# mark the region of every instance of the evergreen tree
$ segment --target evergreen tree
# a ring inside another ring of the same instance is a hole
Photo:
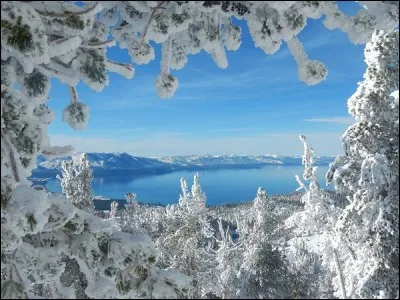
[[[253,202],[253,206],[248,214],[251,216],[252,226],[247,235],[243,230],[239,230],[239,239],[243,245],[243,259],[238,274],[238,289],[236,293],[236,297],[241,298],[286,298],[289,296],[289,289],[286,266],[286,263],[280,252],[272,247],[274,232],[278,224],[276,213],[274,211],[274,206],[271,201],[267,196],[264,189],[260,187]]]
[[[136,198],[137,197],[135,193],[130,192],[125,194],[125,197],[127,201],[127,204],[125,205],[125,209],[122,214],[122,221],[121,227],[120,225],[122,231],[132,233],[138,233],[140,230],[139,220],[140,216],[138,209],[138,204]]]
[[[297,235],[306,236],[324,234],[329,230],[336,220],[338,212],[332,200],[329,196],[318,184],[316,176],[317,167],[314,166],[314,150],[309,145],[305,136],[300,134],[300,139],[303,143],[304,147],[304,152],[302,160],[304,167],[303,179],[309,180],[309,187],[307,187],[296,174],[296,179],[300,186],[297,190],[305,189],[305,193],[302,197],[301,200],[304,205],[304,211],[296,212],[285,221],[287,227],[294,228]]]
[[[353,43],[367,43],[376,29],[388,30],[398,26],[398,3],[392,1],[366,2],[354,16],[346,16],[334,2],[312,1],[278,1],[258,2],[208,1],[200,2],[171,1],[85,2],[79,3],[64,1],[2,1],[1,6],[1,197],[2,208],[1,245],[7,279],[2,281],[2,294],[12,297],[36,297],[31,286],[50,283],[52,297],[68,298],[75,293],[61,285],[60,278],[65,262],[60,254],[67,253],[75,258],[88,283],[85,292],[89,297],[181,297],[187,294],[187,277],[154,268],[155,249],[148,237],[131,235],[119,232],[96,217],[81,210],[64,197],[48,195],[43,191],[34,191],[27,179],[36,165],[37,155],[66,156],[73,151],[72,147],[52,147],[46,131],[53,117],[47,105],[51,79],[56,78],[69,87],[71,101],[63,113],[63,118],[73,129],[82,129],[88,124],[88,107],[80,102],[76,88],[80,80],[95,91],[100,91],[109,84],[107,72],[116,72],[127,78],[133,78],[134,70],[132,65],[112,61],[107,58],[107,48],[116,45],[115,41],[108,39],[110,31],[121,48],[127,48],[134,64],[147,64],[156,57],[152,42],[163,44],[161,73],[156,82],[157,92],[162,97],[171,97],[178,86],[178,80],[169,72],[184,67],[189,54],[197,54],[203,49],[210,54],[219,67],[227,67],[226,51],[239,48],[241,30],[234,23],[236,18],[246,21],[255,45],[269,54],[275,53],[285,41],[298,64],[299,78],[308,84],[316,84],[326,77],[327,71],[323,64],[309,59],[297,37],[306,25],[307,18],[319,18],[325,14],[324,25],[330,29],[338,28],[347,33]],[[360,149],[360,155],[371,154],[349,171],[362,170],[363,184],[350,192],[357,196],[353,199],[376,199],[380,194],[385,207],[398,208],[398,195],[394,191],[398,159],[395,155],[396,138],[389,144],[383,132],[375,129],[377,124],[385,128],[385,123],[360,119],[360,123],[347,133],[357,136],[359,132],[380,132],[365,150]],[[398,247],[387,247],[397,238],[395,226],[387,223],[393,215],[382,209],[372,230],[372,244],[377,246],[357,256],[357,262],[362,262],[364,257],[379,257],[373,262],[380,266],[360,271],[363,281],[357,277],[357,290],[355,296],[370,296],[368,290],[375,284],[388,295],[392,295],[392,288],[384,287],[377,277],[382,272],[387,277],[382,264],[392,266],[398,256]],[[378,76],[383,69],[382,83],[393,76],[393,65],[384,63],[385,68],[369,69],[371,76]],[[358,146],[368,143],[348,143],[347,156],[356,156]],[[348,244],[356,249],[367,249],[361,238]],[[387,149],[381,152],[370,149],[371,145],[384,145]],[[390,99],[379,94],[392,89],[386,87],[378,90],[378,99]],[[377,119],[380,115],[374,106],[367,105]],[[384,43],[373,54],[391,48]],[[398,51],[389,51],[383,60],[390,58]],[[373,182],[374,189],[365,188],[366,181]],[[386,168],[377,169],[377,161]],[[343,171],[344,178],[354,176]],[[387,175],[376,177],[377,172]],[[370,57],[380,63],[382,59]],[[355,185],[343,185],[350,189]],[[390,177],[388,169],[395,175]],[[373,45],[381,45],[374,40]],[[394,224],[397,217],[394,212]],[[389,228],[382,231],[377,228]]]
[[[198,272],[200,255],[201,242],[203,238],[201,229],[204,224],[206,217],[205,205],[206,195],[201,191],[201,187],[199,183],[197,172],[194,177],[194,182],[191,189],[191,193],[188,192],[185,179],[181,177],[181,183],[182,193],[180,196],[178,205],[169,205],[166,207],[165,230],[161,236],[157,239],[156,244],[162,253],[161,257],[162,265],[174,268],[192,277],[192,287],[189,293],[190,297],[198,297],[200,292],[198,289],[199,276]]]
[[[62,177],[57,176],[61,183],[62,189],[68,200],[69,200],[76,206],[80,209],[93,213],[94,213],[93,194],[91,183],[93,179],[93,176],[89,161],[88,160],[85,153],[74,156],[70,162],[64,161],[62,164]]]
[[[118,203],[119,202],[113,201],[110,206],[110,209],[109,220],[111,220],[118,229],[119,227],[119,226],[117,222]]]
[[[337,260],[341,268],[337,275],[336,285],[341,287],[341,297],[364,298],[398,298],[399,290],[399,174],[399,95],[398,91],[399,73],[399,31],[377,31],[365,48],[365,61],[368,67],[364,77],[357,90],[348,100],[349,111],[358,122],[348,128],[342,138],[345,154],[337,157],[327,175],[327,180],[334,183],[337,191],[347,196],[349,203],[343,211],[335,225],[334,238]]]

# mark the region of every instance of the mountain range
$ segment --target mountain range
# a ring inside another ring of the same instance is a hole
[[[94,176],[105,175],[121,175],[125,174],[164,173],[181,170],[217,169],[238,168],[246,169],[249,168],[260,168],[269,165],[302,165],[302,157],[298,156],[262,155],[201,155],[179,156],[172,156],[157,158],[136,157],[126,153],[87,153],[87,157],[93,169]],[[72,157],[59,158],[50,160],[46,160],[44,156],[38,156],[38,167],[32,173],[32,177],[53,177],[61,171],[62,160],[70,160]],[[327,165],[333,161],[333,157],[321,156],[315,158],[315,165],[320,166]]]

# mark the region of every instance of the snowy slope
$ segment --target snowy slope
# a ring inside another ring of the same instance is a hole
[[[215,169],[230,168],[257,168],[269,165],[301,165],[301,157],[297,156],[259,155],[203,155],[181,156],[174,156],[159,158],[153,158],[137,157],[124,153],[86,153],[93,169],[95,175],[135,173],[163,173],[170,172],[174,170]],[[52,159],[54,160],[46,160],[42,157],[38,157],[38,168],[33,171],[33,176],[50,176],[59,173],[63,159],[68,161],[71,157]],[[316,165],[326,165],[333,161],[333,157],[318,157],[316,160]]]

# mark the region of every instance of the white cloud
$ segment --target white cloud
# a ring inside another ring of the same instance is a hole
[[[356,121],[351,116],[348,116],[344,117],[333,117],[321,118],[317,118],[305,119],[304,121],[310,122],[327,123],[333,123],[349,125],[350,124],[352,124]]]
[[[162,156],[173,155],[208,154],[216,155],[219,154],[261,154],[272,153],[286,155],[302,155],[303,151],[303,146],[298,137],[300,133],[290,133],[286,134],[261,134],[249,136],[213,138],[198,138],[174,134],[168,135],[164,134],[136,140],[105,138],[77,137],[61,135],[54,135],[50,136],[50,140],[53,145],[70,145],[74,146],[76,151],[93,152],[126,152],[136,156],[158,157]],[[340,140],[341,133],[330,133],[306,134],[310,143],[315,150],[316,155],[324,155],[335,156],[343,151]]]

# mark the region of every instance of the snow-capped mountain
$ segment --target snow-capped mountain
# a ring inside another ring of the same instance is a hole
[[[170,164],[161,161],[157,159],[141,157],[135,157],[125,153],[87,153],[87,157],[90,162],[94,175],[103,175],[111,173],[122,174],[127,172],[144,173],[158,173],[167,172],[172,169]],[[46,160],[42,157],[38,157],[38,168],[32,171],[32,176],[46,175],[47,176],[54,175],[60,173],[62,161],[71,159],[71,157],[59,158],[50,160]]]
[[[267,165],[302,165],[302,156],[290,156],[268,155],[202,155],[180,156],[175,156],[158,158],[159,161],[169,163],[175,166],[186,167],[202,167],[206,168],[227,167],[259,167]],[[335,159],[331,157],[322,156],[320,157],[316,157],[316,165],[327,165]]]
[[[173,156],[158,158],[135,157],[126,153],[86,153],[93,169],[94,175],[118,174],[135,173],[165,173],[177,170],[212,169],[233,168],[257,168],[269,165],[301,165],[302,158],[299,156],[258,155],[202,155],[180,156]],[[54,160],[47,160],[42,157],[38,157],[38,168],[33,171],[32,176],[54,176],[60,172],[62,161],[71,159],[71,157],[52,159]],[[332,157],[324,157],[316,157],[316,165],[327,165],[334,160]]]

